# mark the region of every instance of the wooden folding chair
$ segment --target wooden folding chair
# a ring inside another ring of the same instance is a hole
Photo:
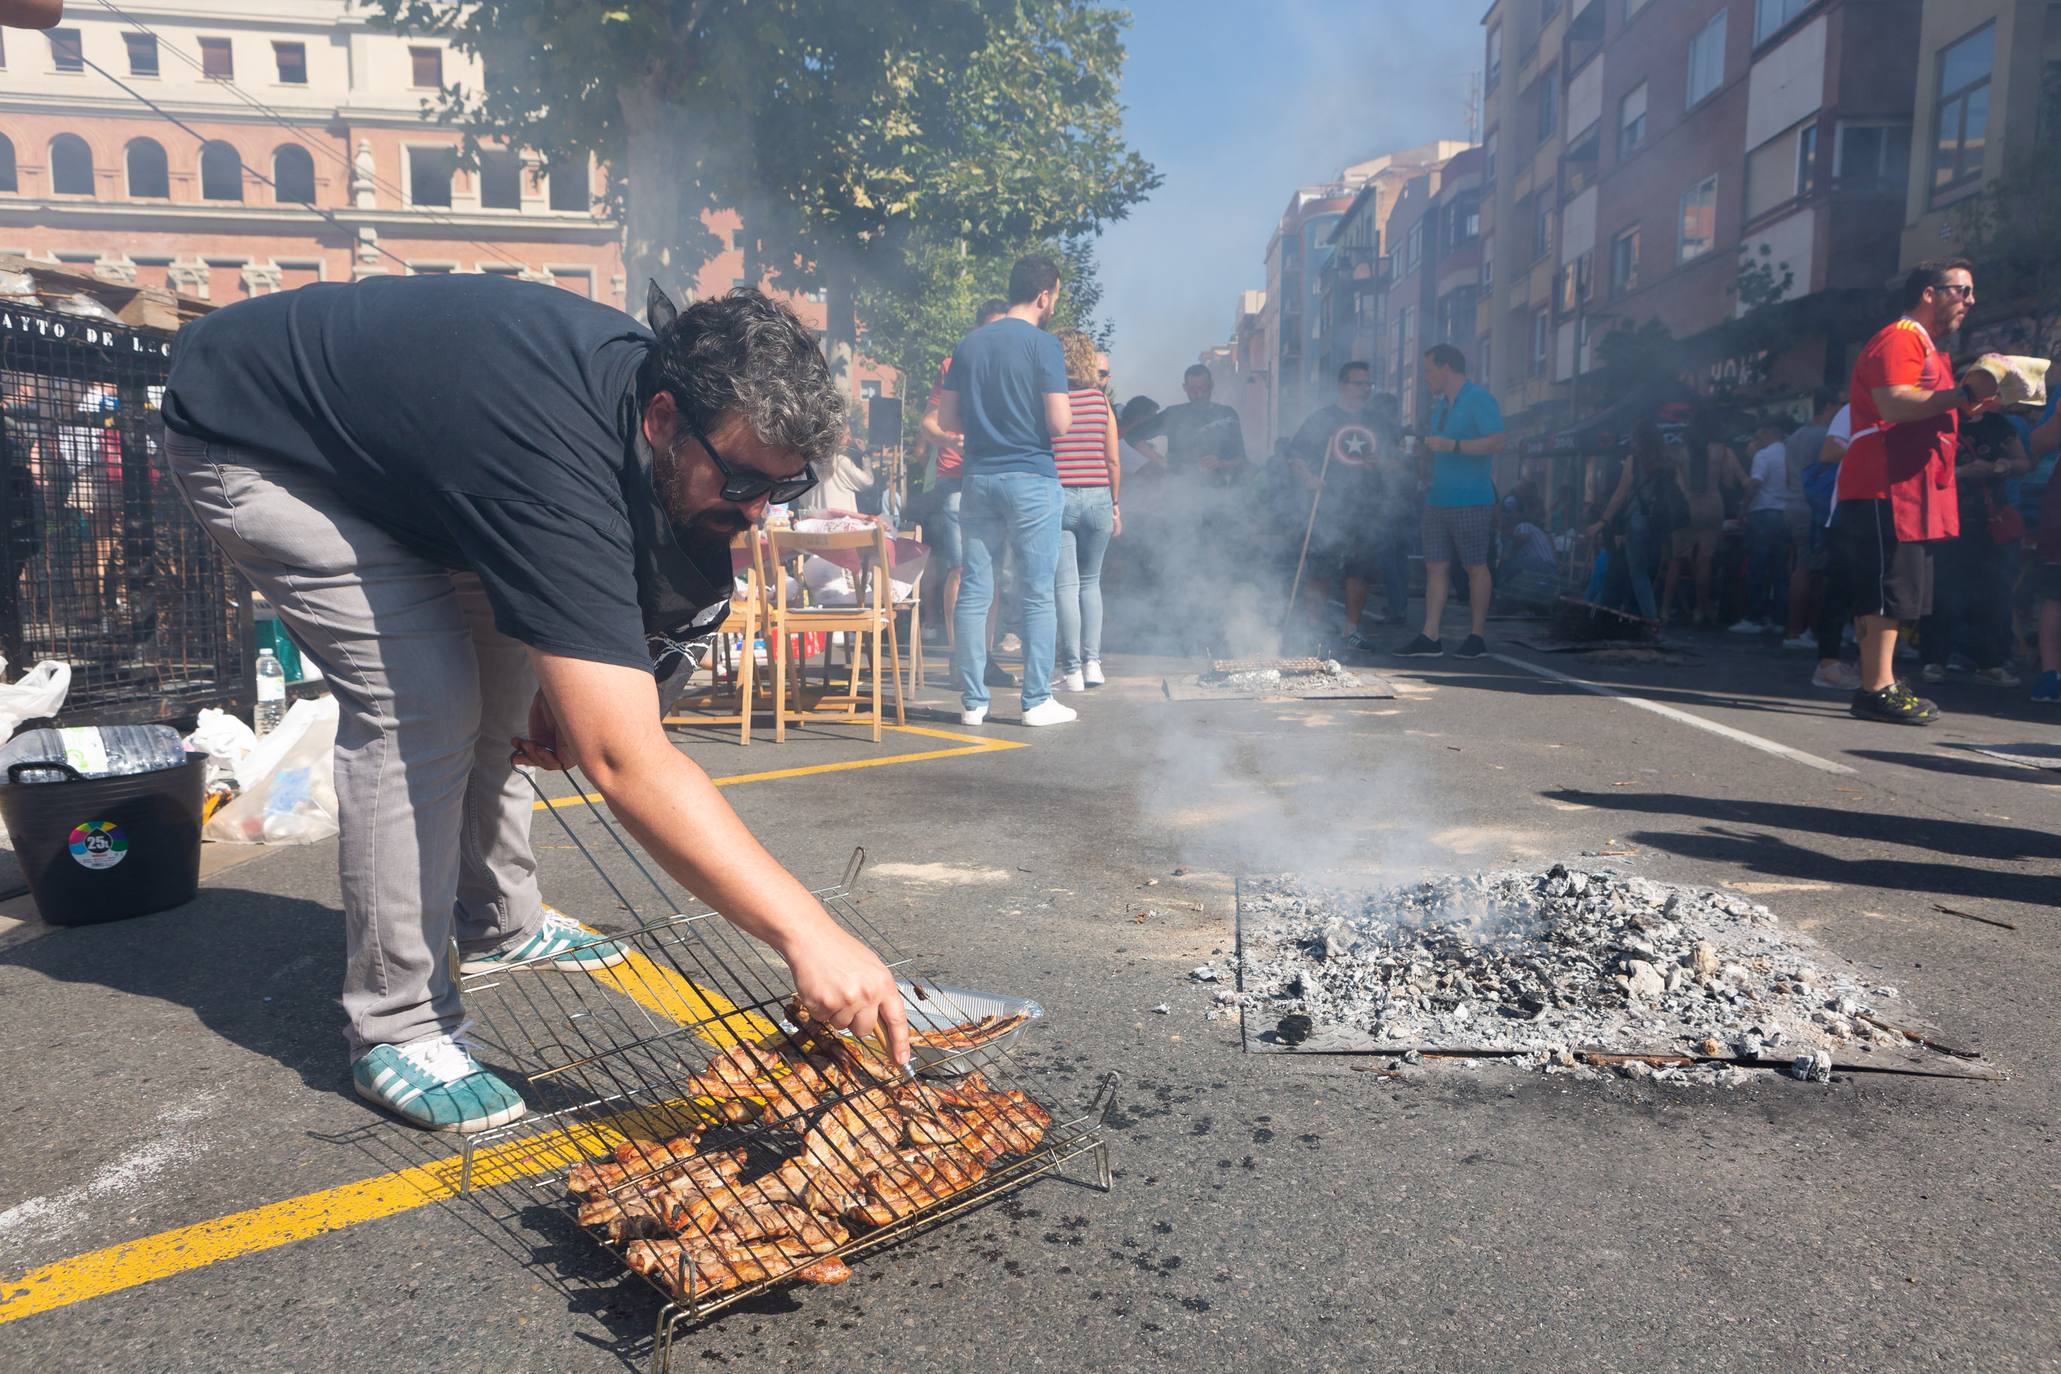
[[[783,742],[787,723],[835,716],[858,724],[870,718],[860,710],[859,676],[870,639],[872,738],[879,742],[884,722],[881,697],[883,672],[893,681],[897,725],[905,723],[903,690],[899,669],[899,645],[888,574],[891,561],[884,529],[874,526],[861,530],[817,533],[768,528],[766,577],[769,647],[773,657],[776,742]],[[809,632],[846,635],[852,660],[849,690],[840,697],[827,690],[812,703],[804,703],[800,670],[805,665],[794,637]],[[803,563],[811,553],[852,568],[857,604],[847,606],[806,605]],[[797,659],[792,703],[789,691],[789,654]]]
[[[720,700],[726,661],[735,690],[736,711],[727,713],[695,711],[692,715],[669,715],[664,723],[692,726],[739,725],[739,745],[749,746],[754,715],[755,669],[754,639],[768,619],[762,565],[764,536],[758,529],[749,529],[736,536],[731,543],[732,552],[743,551],[749,555],[744,572],[745,589],[733,594],[728,614],[718,629],[716,646],[704,663],[710,673],[712,692],[709,701]],[[742,641],[733,661],[729,657],[732,636]]]
[[[909,643],[908,692],[912,695],[924,687],[926,680],[926,667],[921,622],[923,583],[929,574],[927,559],[923,571],[913,580],[907,596],[893,601],[892,610],[897,613],[906,611],[909,618]],[[918,542],[922,540],[921,525],[910,528],[908,537]],[[892,535],[888,544],[892,551]],[[890,579],[890,590],[892,594],[893,584]]]

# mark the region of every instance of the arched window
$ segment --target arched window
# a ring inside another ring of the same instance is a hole
[[[126,148],[126,166],[128,194],[131,198],[165,198],[170,195],[166,154],[161,145],[153,139],[141,137],[129,142]]]
[[[18,191],[15,154],[11,141],[4,135],[0,135],[0,193],[13,193]]]
[[[201,155],[202,199],[214,201],[243,201],[243,167],[240,155],[234,147],[221,141],[204,144]]]
[[[276,203],[284,205],[312,204],[315,199],[314,165],[310,153],[301,145],[289,144],[276,148],[273,159],[272,176]]]
[[[94,192],[94,170],[91,150],[81,137],[69,133],[57,135],[50,144],[50,171],[52,192],[58,194],[91,196]]]

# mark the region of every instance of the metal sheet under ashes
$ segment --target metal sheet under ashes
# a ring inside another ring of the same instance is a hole
[[[1334,659],[1270,659],[1214,660],[1200,666],[1192,675],[1167,677],[1162,684],[1165,697],[1172,702],[1209,702],[1250,700],[1337,700],[1394,698],[1395,692],[1387,680],[1372,672],[1347,668]]]

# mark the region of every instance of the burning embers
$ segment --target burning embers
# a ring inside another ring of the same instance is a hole
[[[1298,698],[1331,699],[1393,696],[1387,682],[1375,674],[1352,671],[1336,660],[1306,657],[1302,658],[1250,658],[1213,660],[1191,676],[1166,679],[1163,685],[1169,699],[1179,701]]]
[[[1485,1053],[1546,1067],[1611,1062],[1613,1056],[1640,1056],[1643,1068],[1673,1073],[1705,1061],[1787,1069],[1802,1077],[1828,1078],[1834,1059],[1911,1044],[1880,1008],[1898,993],[1828,966],[1829,958],[1801,937],[1784,933],[1767,908],[1710,890],[1673,887],[1608,871],[1586,872],[1557,866],[1542,875],[1508,872],[1443,878],[1403,887],[1350,889],[1290,878],[1246,880],[1239,896],[1242,990],[1217,992],[1219,1006],[1242,1005],[1247,1033],[1271,1048]]]

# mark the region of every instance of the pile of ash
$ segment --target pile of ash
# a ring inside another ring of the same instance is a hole
[[[1274,660],[1219,661],[1197,679],[1201,685],[1232,691],[1268,695],[1284,692],[1300,692],[1329,688],[1350,688],[1362,685],[1360,678],[1334,659]]]
[[[1710,890],[1671,886],[1613,872],[1556,867],[1545,873],[1492,872],[1385,888],[1351,888],[1286,877],[1245,881],[1239,898],[1243,992],[1217,991],[1218,1008],[1243,1006],[1249,1026],[1286,1020],[1301,1032],[1342,1031],[1380,1048],[1511,1051],[1533,1068],[1575,1067],[1578,1052],[1681,1055],[1783,1067],[1803,1077],[1829,1079],[1833,1052],[1910,1043],[1873,1019],[1897,989],[1872,985],[1797,934],[1783,931],[1766,907]],[[1205,967],[1193,976],[1210,982],[1219,972]]]

